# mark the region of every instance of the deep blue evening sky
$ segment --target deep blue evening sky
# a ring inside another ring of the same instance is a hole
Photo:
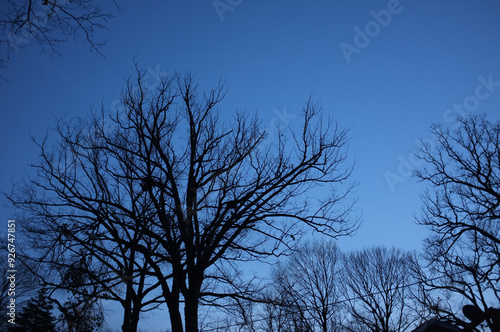
[[[326,114],[336,119],[341,127],[351,128],[350,157],[357,162],[353,179],[360,183],[357,192],[363,224],[355,237],[339,241],[343,249],[348,249],[376,245],[394,246],[405,249],[420,249],[426,230],[416,225],[413,216],[420,208],[419,195],[425,187],[409,177],[409,167],[416,166],[412,153],[419,138],[431,139],[429,127],[434,121],[453,126],[453,116],[459,113],[487,113],[490,120],[500,120],[500,0],[439,1],[425,0],[380,1],[326,0],[304,1],[235,0],[201,1],[177,1],[119,2],[122,10],[107,25],[110,30],[97,33],[96,39],[108,41],[102,51],[106,58],[91,52],[81,39],[70,40],[60,48],[61,55],[41,54],[39,46],[32,40],[27,42],[25,49],[13,54],[4,73],[8,81],[0,81],[0,140],[1,144],[0,189],[9,192],[12,183],[20,180],[28,162],[37,160],[37,151],[30,139],[30,135],[42,139],[55,117],[84,115],[103,104],[108,111],[115,106],[126,78],[134,74],[133,57],[149,74],[148,80],[152,86],[162,73],[191,70],[200,81],[200,86],[211,87],[222,77],[230,90],[223,104],[223,114],[229,117],[236,108],[259,113],[265,126],[298,124],[300,111],[310,94],[321,103]],[[3,206],[7,200],[1,197],[0,215],[3,221],[13,217],[12,211]]]

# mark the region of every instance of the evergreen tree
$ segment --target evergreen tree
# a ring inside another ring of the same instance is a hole
[[[16,320],[15,326],[11,327],[8,331],[17,332],[56,332],[55,324],[56,325],[55,319],[52,315],[53,306],[49,298],[48,298],[46,289],[43,288],[38,291],[38,295],[30,299],[27,304],[22,310]]]

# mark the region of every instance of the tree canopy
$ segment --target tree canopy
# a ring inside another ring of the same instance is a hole
[[[354,202],[349,195],[353,187],[350,180],[352,165],[347,164],[347,132],[322,116],[320,106],[309,99],[304,105],[301,128],[281,128],[277,139],[264,146],[266,135],[257,117],[238,112],[227,122],[218,107],[226,93],[223,83],[202,95],[192,74],[164,77],[160,85],[154,88],[143,82],[143,74],[139,69],[134,80],[129,80],[123,93],[122,108],[113,114],[95,113],[88,118],[57,122],[57,141],[51,148],[47,140],[40,143],[40,161],[33,165],[36,175],[28,179],[24,188],[10,196],[11,201],[25,212],[25,228],[33,237],[35,260],[42,266],[70,266],[85,257],[84,271],[91,283],[98,286],[93,295],[120,301],[126,314],[136,317],[134,324],[124,321],[124,332],[135,326],[139,313],[164,301],[169,311],[172,331],[198,331],[198,305],[226,298],[252,298],[252,290],[234,282],[241,262],[277,257],[292,248],[308,230],[334,237],[351,234],[357,226],[357,219],[350,215]],[[52,287],[59,287],[62,273],[51,282]]]
[[[469,327],[470,323],[461,311],[464,305],[471,305],[479,311],[485,312],[498,306],[500,299],[499,289],[500,229],[499,225],[500,211],[500,122],[493,123],[487,120],[485,115],[471,115],[459,118],[456,128],[448,128],[441,125],[435,125],[431,128],[435,138],[434,144],[423,144],[418,156],[425,161],[425,166],[416,172],[416,176],[432,187],[422,197],[423,205],[422,212],[417,218],[419,223],[430,228],[432,232],[426,243],[426,258],[430,264],[429,275],[425,275],[421,278],[424,292],[422,299],[430,309],[442,317],[462,326]],[[491,316],[486,319],[486,324],[492,332],[498,328]],[[448,302],[439,300],[438,293],[444,293],[456,299]]]

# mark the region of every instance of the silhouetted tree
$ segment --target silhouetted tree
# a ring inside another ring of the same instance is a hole
[[[426,242],[427,259],[430,265],[429,270],[421,273],[423,290],[427,294],[424,298],[426,306],[442,317],[464,326],[469,324],[461,312],[463,304],[475,306],[479,310],[486,311],[490,306],[499,307],[500,253],[500,122],[492,123],[487,120],[485,115],[472,115],[458,119],[458,128],[452,129],[439,125],[433,125],[432,130],[435,139],[433,143],[424,143],[418,155],[425,162],[424,167],[416,172],[417,177],[433,187],[422,196],[423,205],[422,212],[417,218],[419,223],[430,228],[432,234]],[[485,324],[494,332],[492,319],[488,319]],[[453,301],[445,301],[443,295],[452,296]]]
[[[294,319],[292,312],[293,309],[289,306],[277,305],[277,303],[282,304],[286,303],[285,298],[282,297],[280,298],[278,293],[273,292],[269,294],[266,297],[273,298],[276,303],[272,302],[265,304],[263,310],[263,320],[264,331],[268,332],[275,331],[277,332],[292,331],[292,327]]]
[[[12,256],[15,260],[15,264],[14,268],[10,268],[6,260],[5,264],[0,265],[0,314],[3,318],[7,317],[7,306],[11,298],[14,298],[16,302],[16,307],[18,308],[19,303],[30,298],[40,288],[39,283],[37,279],[25,262],[20,261],[18,256]],[[19,246],[17,246],[17,242],[8,242],[6,233],[0,236],[0,253],[4,258],[9,258],[8,243],[11,243],[19,252]],[[6,330],[8,325],[7,319],[0,319],[0,330]],[[15,281],[12,285],[10,277],[12,273],[15,275]],[[15,270],[16,272],[9,272],[9,270]],[[14,255],[18,253],[14,251]],[[13,241],[20,241],[17,239]]]
[[[57,300],[55,300],[58,308],[61,313],[60,318],[66,331],[71,332],[92,332],[98,330],[104,323],[104,313],[101,305],[99,302],[98,298],[94,298],[76,295],[72,298],[68,298],[65,302],[61,303]]]
[[[18,332],[56,332],[56,321],[52,314],[53,305],[47,295],[47,291],[43,288],[39,290],[39,291],[37,296],[29,300],[26,305],[19,314],[15,321],[16,322],[15,326],[9,328],[9,331]]]
[[[341,295],[340,286],[341,281],[340,272],[342,268],[342,259],[340,251],[333,242],[311,242],[307,243],[291,256],[288,260],[281,262],[274,268],[271,280],[272,286],[275,290],[274,293],[278,294],[278,298],[272,300],[279,306],[287,308],[282,313],[279,308],[272,310],[275,319],[274,326],[279,326],[283,320],[283,316],[289,322],[296,320],[300,321],[302,326],[307,330],[336,331],[339,325],[341,308],[338,302]]]
[[[59,288],[55,288],[49,296],[53,304],[55,304],[60,313],[60,320],[66,332],[91,332],[96,330],[104,324],[104,315],[99,296],[99,291],[102,286],[101,284],[92,284],[93,278],[89,278],[89,269],[86,267],[88,259],[83,256],[80,260],[65,268],[66,272],[61,279],[61,288],[66,290],[60,293]]]
[[[254,296],[249,288],[241,289],[234,279],[239,262],[273,257],[289,250],[305,231],[312,230],[334,237],[350,233],[357,222],[349,215],[352,204],[346,197],[352,186],[341,186],[351,175],[351,167],[345,166],[347,133],[321,117],[318,105],[308,100],[303,112],[303,122],[297,131],[287,127],[270,146],[262,147],[265,135],[257,119],[238,112],[231,122],[225,122],[217,108],[226,93],[222,84],[202,96],[198,95],[196,83],[191,75],[165,77],[155,90],[146,85],[139,70],[136,82],[129,82],[123,94],[123,109],[109,118],[103,114],[94,116],[75,125],[60,123],[58,133],[61,139],[52,154],[45,144],[40,144],[42,159],[36,166],[38,176],[28,181],[27,189],[11,199],[17,205],[38,216],[31,229],[31,233],[40,234],[39,243],[46,240],[60,253],[84,247],[86,255],[106,266],[105,276],[98,274],[100,282],[110,277],[113,265],[125,282],[137,275],[138,280],[151,280],[146,276],[154,276],[168,309],[173,332],[198,330],[198,309],[203,300],[211,303],[221,298],[250,298]],[[181,302],[184,309],[184,324],[181,313]],[[60,235],[64,240],[54,241]],[[37,230],[41,222],[43,231]],[[107,285],[106,293],[113,289]]]
[[[59,298],[69,296],[70,301],[79,300],[71,305],[87,309],[81,314],[92,313],[99,305],[97,299],[115,300],[124,307],[122,331],[136,331],[141,312],[155,309],[160,305],[161,294],[155,292],[159,287],[159,282],[147,277],[152,273],[151,267],[143,256],[137,253],[136,244],[143,235],[136,229],[129,229],[128,225],[143,217],[144,210],[140,210],[140,203],[134,206],[137,214],[130,216],[114,211],[106,211],[100,208],[98,203],[95,207],[87,206],[81,211],[68,204],[67,209],[60,209],[53,197],[35,197],[28,191],[41,184],[38,179],[21,191],[16,204],[24,210],[24,214],[19,218],[20,229],[30,241],[26,244],[23,259],[36,267],[33,271],[43,282],[69,324],[77,317],[72,314],[74,310],[59,302]],[[151,246],[150,240],[144,239],[141,244],[154,253],[156,246]],[[68,150],[63,146],[55,154],[62,158],[67,157]],[[94,187],[95,195],[106,195],[110,192],[99,192],[104,187]],[[69,193],[58,192],[62,195],[68,195],[67,199],[73,199]],[[108,214],[106,222],[102,221],[103,214]],[[66,178],[67,183],[78,178]],[[50,217],[46,213],[53,208]],[[45,153],[44,158],[49,158]],[[156,263],[161,267],[161,262]],[[49,185],[57,185],[53,182]]]
[[[84,40],[90,45],[92,49],[99,53],[103,42],[95,41],[94,36],[96,30],[104,29],[106,21],[111,18],[111,14],[102,9],[102,3],[93,0],[59,1],[41,0],[37,1],[33,0],[5,0],[0,11],[0,30],[2,34],[0,41],[0,66],[4,65],[11,53],[23,48],[32,40],[36,41],[44,51],[46,48],[55,53],[60,43],[64,42],[67,37],[73,37],[83,35]]]
[[[345,298],[349,299],[344,303],[351,317],[351,321],[345,324],[346,330],[354,332],[362,331],[379,332],[399,332],[408,331],[410,327],[418,321],[420,317],[417,313],[417,307],[410,288],[413,282],[410,266],[412,259],[410,254],[394,248],[389,249],[384,247],[374,247],[345,255],[343,274],[343,282]]]

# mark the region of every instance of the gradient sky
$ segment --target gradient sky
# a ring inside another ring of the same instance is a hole
[[[410,168],[416,166],[412,151],[416,149],[418,139],[433,140],[428,127],[435,122],[453,126],[453,116],[459,113],[487,113],[490,120],[500,120],[500,1],[486,0],[451,1],[412,0],[392,1],[315,0],[261,1],[238,0],[201,1],[177,1],[119,2],[122,10],[107,25],[109,31],[98,32],[95,39],[108,41],[102,51],[105,57],[89,52],[89,47],[79,39],[69,41],[60,47],[61,56],[42,53],[34,40],[28,40],[25,48],[13,54],[4,73],[8,81],[0,81],[0,189],[5,192],[24,175],[27,163],[36,161],[37,151],[29,135],[42,139],[56,117],[84,115],[103,104],[107,111],[115,107],[126,78],[134,74],[133,58],[149,73],[148,82],[154,86],[157,78],[165,73],[192,71],[198,77],[201,87],[213,87],[221,77],[227,84],[228,94],[222,105],[224,114],[229,116],[237,109],[260,113],[265,126],[298,124],[300,111],[310,94],[321,103],[325,114],[335,118],[341,127],[350,128],[350,157],[357,162],[353,179],[360,183],[357,192],[363,224],[355,237],[339,240],[341,248],[346,250],[375,245],[395,246],[404,249],[419,250],[427,230],[415,224],[413,215],[420,210],[419,195],[426,187],[409,176]],[[4,206],[7,200],[1,196],[0,214],[5,234],[7,218],[13,218],[13,211]]]

